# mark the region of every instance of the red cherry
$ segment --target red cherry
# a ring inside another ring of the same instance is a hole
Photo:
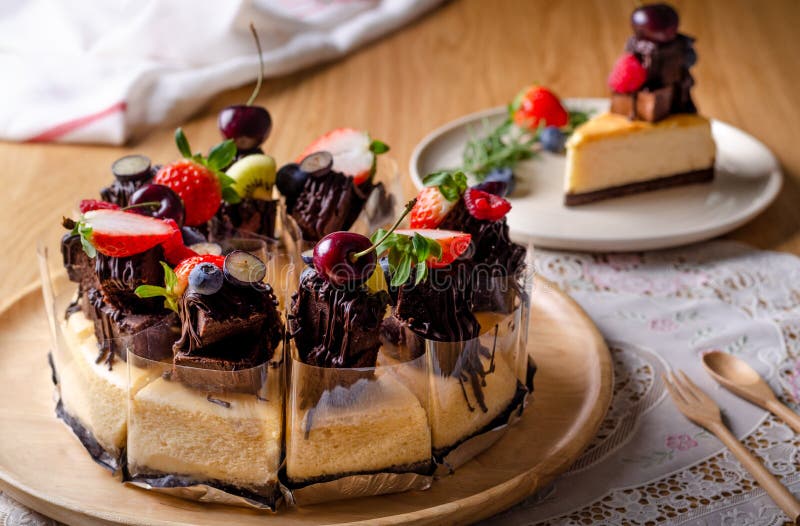
[[[270,114],[263,106],[233,105],[225,108],[219,113],[218,124],[220,131],[224,138],[234,140],[238,150],[247,150],[255,148],[262,144],[269,136],[272,126],[272,120]]]
[[[376,267],[376,256],[374,250],[364,253],[372,247],[370,239],[363,235],[351,232],[334,232],[325,236],[316,244],[313,254],[313,264],[318,273],[335,286],[359,286],[367,280]],[[357,259],[352,259],[356,253],[361,253]]]
[[[662,3],[639,6],[632,14],[631,19],[631,23],[636,35],[641,38],[658,43],[666,43],[674,40],[677,35],[679,23],[679,15],[672,6]]]

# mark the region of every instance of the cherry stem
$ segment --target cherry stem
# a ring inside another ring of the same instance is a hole
[[[400,224],[409,213],[417,202],[417,197],[408,202],[403,212],[392,227],[376,242],[374,243],[368,248],[362,251],[355,253],[350,256],[350,261],[354,262],[359,258],[375,250],[379,246],[398,228]]]
[[[252,22],[250,24],[250,29],[252,33],[255,40],[256,46],[258,51],[259,63],[259,70],[256,85],[253,92],[245,105],[251,106],[253,103],[260,90],[263,78],[263,61],[262,50],[258,36],[255,28]]]
[[[129,205],[120,209],[120,210],[124,211],[135,208],[140,208],[154,206],[160,206],[161,204],[162,203],[156,201],[153,201],[149,202],[144,202],[131,205]]]

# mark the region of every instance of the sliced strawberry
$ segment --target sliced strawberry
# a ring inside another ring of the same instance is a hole
[[[164,221],[169,225],[172,230],[170,237],[161,244],[164,251],[166,261],[171,265],[175,265],[187,258],[198,255],[195,251],[185,246],[181,230],[177,223],[172,219],[168,219]]]
[[[204,255],[195,255],[187,258],[182,261],[174,268],[174,272],[177,278],[177,284],[170,292],[176,296],[182,295],[188,285],[189,275],[196,265],[200,263],[207,262],[211,263],[222,269],[225,258],[223,255],[216,255],[206,254]]]
[[[442,256],[438,260],[431,258],[428,263],[431,268],[439,268],[444,267],[450,264],[467,251],[471,242],[471,235],[467,233],[457,231],[434,229],[399,229],[394,232],[401,235],[412,236],[416,233],[433,240],[437,241],[442,248]]]
[[[169,224],[159,219],[123,211],[102,209],[90,211],[84,214],[82,223],[91,230],[88,236],[88,240],[98,252],[111,257],[126,257],[143,252],[169,239],[172,234],[172,229]]]
[[[372,140],[367,132],[350,128],[339,128],[329,132],[313,141],[296,160],[297,163],[310,154],[320,151],[329,151],[333,156],[333,170],[353,177],[355,185],[360,185],[370,179],[374,172],[375,166],[375,154]]]
[[[113,203],[108,202],[94,199],[86,199],[80,201],[79,205],[79,209],[82,214],[88,212],[88,211],[104,209],[117,210],[121,207]]]
[[[441,192],[438,187],[426,187],[418,194],[416,202],[409,215],[409,224],[412,229],[431,229],[436,228],[455,205],[457,201],[448,201]]]
[[[463,198],[468,212],[475,218],[481,220],[496,221],[502,219],[508,212],[511,208],[511,204],[504,198],[475,188],[470,188],[464,193]]]

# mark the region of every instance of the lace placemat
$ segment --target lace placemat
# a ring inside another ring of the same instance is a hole
[[[594,255],[538,250],[536,258],[538,272],[574,297],[590,315],[608,340],[614,361],[615,387],[611,408],[596,437],[571,469],[547,488],[508,511],[489,520],[485,524],[538,525],[626,524],[637,525],[663,523],[715,526],[784,524],[784,516],[741,466],[715,438],[687,421],[667,398],[659,375],[666,370],[682,368],[719,402],[734,433],[745,438],[745,443],[796,495],[800,495],[800,475],[798,469],[800,440],[786,425],[715,385],[701,368],[699,357],[706,350],[721,349],[744,358],[767,379],[782,400],[797,411],[800,385],[800,259],[792,255],[756,250],[735,242],[717,241],[685,248],[640,254]],[[49,526],[56,523],[27,509],[0,493],[0,526]]]

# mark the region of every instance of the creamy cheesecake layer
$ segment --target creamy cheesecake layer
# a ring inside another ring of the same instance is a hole
[[[111,371],[105,363],[95,363],[98,355],[98,346],[93,324],[81,311],[72,314],[62,326],[66,346],[65,355],[56,358],[61,399],[65,411],[91,433],[100,446],[113,456],[119,456],[126,443],[127,409],[127,366],[123,361],[116,360]]]
[[[711,133],[710,121],[702,116],[691,114],[673,115],[655,123],[629,119],[619,114],[605,113],[591,119],[576,130],[567,143],[567,168],[565,180],[565,192],[570,195],[596,191],[709,168],[714,164],[716,149]]]
[[[127,455],[130,473],[166,473],[196,477],[201,480],[217,480],[239,486],[260,486],[276,481],[281,454],[282,403],[261,401],[253,394],[230,393],[210,395],[214,401],[208,401],[209,394],[191,389],[178,382],[158,378],[132,393]]]
[[[508,408],[517,392],[518,380],[512,368],[502,356],[496,356],[494,363],[494,371],[485,376],[485,383],[482,387],[483,396],[487,411],[485,412],[479,407],[472,386],[466,381],[463,387],[455,376],[434,376],[431,382],[430,408],[434,449],[439,450],[448,448],[476,433],[485,427]],[[489,367],[489,359],[482,356],[481,360],[486,371]],[[469,405],[463,393],[466,389]]]
[[[394,378],[383,374],[375,381],[360,380],[347,389],[339,388],[323,394],[315,409],[294,414],[287,432],[287,475],[294,481],[316,479],[351,473],[375,472],[395,467],[409,466],[429,461],[431,454],[430,430],[426,413],[416,396]],[[305,433],[310,422],[310,432]]]

